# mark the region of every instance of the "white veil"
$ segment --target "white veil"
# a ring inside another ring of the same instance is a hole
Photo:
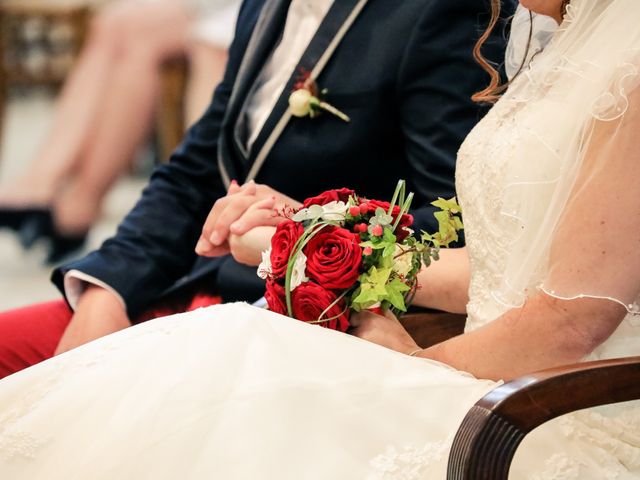
[[[523,158],[511,163],[503,199],[503,218],[515,227],[517,232],[506,251],[506,273],[499,289],[493,293],[499,301],[513,307],[522,305],[532,285],[536,285],[550,295],[565,299],[588,297],[609,299],[621,304],[631,313],[640,313],[638,298],[640,294],[640,89],[640,0],[572,0],[564,20],[543,53],[536,56],[510,87],[501,102],[512,102],[515,110],[527,111],[517,117]]]

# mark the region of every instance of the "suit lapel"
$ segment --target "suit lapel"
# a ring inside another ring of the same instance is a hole
[[[311,73],[312,78],[317,79],[332,56],[345,35],[369,0],[335,0],[303,55],[298,65]],[[249,171],[245,179],[247,181],[255,178],[271,150],[285,128],[291,117],[288,108],[288,99],[299,74],[298,68],[292,74],[274,108],[264,125],[253,145],[248,159]]]
[[[228,186],[231,178],[239,178],[238,172],[233,160],[239,157],[242,163],[246,162],[246,152],[242,145],[236,145],[234,141],[233,127],[237,120],[240,111],[248,94],[265,62],[282,33],[288,10],[291,0],[266,0],[258,19],[248,44],[236,77],[223,121],[218,151],[218,162],[224,183]]]

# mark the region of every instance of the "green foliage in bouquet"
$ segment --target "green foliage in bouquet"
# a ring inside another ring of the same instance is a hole
[[[399,180],[391,202],[367,199],[346,188],[327,191],[306,200],[302,207],[288,216],[277,228],[268,251],[263,253],[263,261],[257,273],[266,280],[266,299],[271,310],[305,321],[344,331],[348,328],[349,312],[370,309],[391,309],[396,313],[406,311],[418,287],[417,275],[421,268],[438,259],[439,250],[458,240],[458,231],[463,228],[459,207],[454,198],[447,200],[440,198],[431,204],[440,209],[434,214],[439,224],[438,231],[432,234],[423,231],[418,239],[411,228],[413,218],[409,211],[413,198],[413,193],[406,194],[405,181]]]

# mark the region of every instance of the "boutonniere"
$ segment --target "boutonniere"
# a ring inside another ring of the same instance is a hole
[[[328,92],[327,88],[319,91],[316,83],[311,77],[310,72],[301,69],[301,74],[299,80],[294,84],[294,89],[289,98],[289,110],[293,116],[315,118],[323,111],[329,112],[344,121],[349,122],[350,118],[345,114],[333,106],[323,100]]]

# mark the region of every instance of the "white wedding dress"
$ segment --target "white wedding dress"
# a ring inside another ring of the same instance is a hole
[[[103,338],[0,381],[0,478],[13,480],[124,479],[298,479],[444,480],[451,441],[468,408],[496,385],[438,363],[397,353],[351,336],[313,326],[242,304],[228,304],[155,320]],[[513,268],[514,246],[521,244],[523,227],[535,229],[548,218],[548,184],[526,180],[522,184],[536,186],[536,202],[512,203],[513,171],[526,172],[520,163],[543,157],[546,151],[527,138],[527,132],[540,123],[539,112],[549,97],[549,83],[537,93],[537,101],[523,100],[522,89],[536,78],[523,76],[471,134],[460,151],[457,183],[467,226],[468,250],[472,267],[468,329],[476,329],[517,305],[518,295],[536,295],[542,287],[552,295],[573,297],[554,276],[540,278],[540,269]],[[640,479],[640,404],[632,402],[615,407],[576,412],[545,424],[526,438],[513,461],[511,479]],[[592,355],[596,358],[640,354],[640,323],[633,313],[638,305],[614,291],[601,295],[580,285],[581,296],[607,296],[626,305],[630,313],[611,337]],[[539,161],[535,174],[545,177],[556,162]],[[605,0],[574,0],[576,16],[580,5],[585,9]],[[530,258],[522,248],[516,252],[520,267]],[[525,208],[515,213],[513,205]]]

